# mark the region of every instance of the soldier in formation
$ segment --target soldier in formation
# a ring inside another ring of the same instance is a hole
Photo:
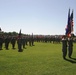
[[[2,35],[0,35],[0,50],[2,50],[2,48],[4,40]]]
[[[11,39],[12,49],[15,49],[16,39],[16,37],[14,35]]]
[[[25,49],[26,41],[25,35],[24,37],[23,35],[22,40],[23,49]]]
[[[7,35],[4,40],[5,44],[6,51],[7,50],[9,50],[8,46],[9,47],[10,40],[10,36]]]
[[[17,41],[18,47],[18,52],[22,52],[23,51],[22,46],[23,44],[22,39],[21,28],[20,31],[18,35]]]

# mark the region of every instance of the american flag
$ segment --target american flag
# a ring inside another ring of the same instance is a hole
[[[68,17],[68,21],[66,29],[66,33],[64,33],[68,36],[72,35],[71,34],[71,19],[70,14],[70,10],[69,8]]]
[[[73,33],[73,28],[74,24],[73,19],[73,11],[72,9],[71,18],[71,33]]]
[[[65,32],[66,36],[70,37],[68,36],[72,36],[70,35],[73,34],[74,29],[73,28],[74,24],[73,19],[73,9],[71,15],[70,14],[70,10],[69,8],[68,17],[68,21],[66,29],[66,34]]]

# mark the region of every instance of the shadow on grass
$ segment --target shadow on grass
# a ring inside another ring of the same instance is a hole
[[[72,58],[68,59],[66,58],[63,60],[65,60],[74,64],[76,64],[76,58]]]
[[[76,58],[72,58],[71,56],[71,59],[76,60]]]

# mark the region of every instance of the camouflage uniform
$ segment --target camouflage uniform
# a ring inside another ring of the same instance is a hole
[[[22,38],[20,37],[19,36],[17,40],[18,48],[18,52],[22,52],[23,51],[22,46]]]
[[[0,50],[2,50],[3,41],[3,37],[1,35],[0,37]]]
[[[67,40],[64,36],[62,39],[62,47],[63,57],[65,60],[67,53]]]
[[[70,59],[73,51],[73,40],[74,39],[70,38],[68,40],[68,55]]]
[[[16,37],[12,37],[11,39],[12,49],[15,49]]]

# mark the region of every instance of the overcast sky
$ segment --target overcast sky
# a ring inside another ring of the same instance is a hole
[[[56,35],[65,34],[65,29],[67,24],[68,14],[69,7],[72,12],[72,8],[74,11],[74,34],[76,34],[76,0],[0,0],[0,25],[1,29],[5,32],[12,32],[14,31],[19,32],[20,28],[22,31],[22,33],[27,34],[39,34],[52,35]]]

